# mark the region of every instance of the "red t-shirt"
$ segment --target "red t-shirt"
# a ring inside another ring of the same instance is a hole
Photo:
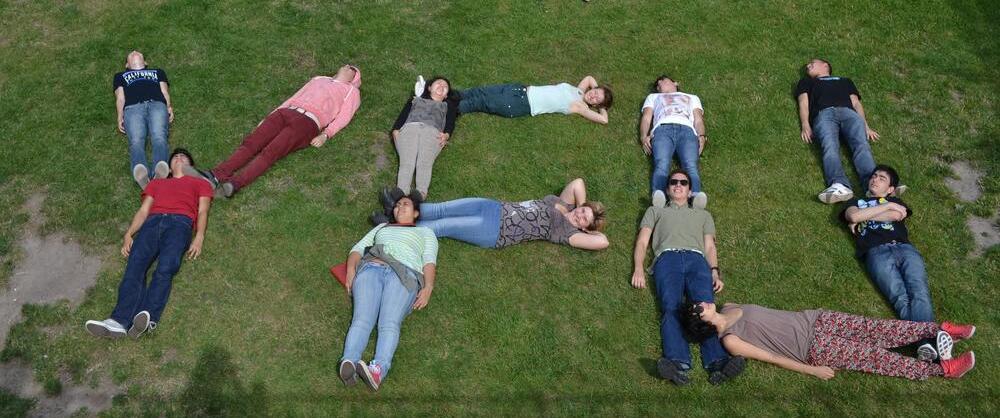
[[[142,200],[147,196],[154,198],[149,214],[177,214],[184,215],[196,222],[199,201],[199,197],[213,197],[213,191],[208,182],[202,179],[190,176],[186,176],[178,178],[153,179],[147,186],[142,194]]]

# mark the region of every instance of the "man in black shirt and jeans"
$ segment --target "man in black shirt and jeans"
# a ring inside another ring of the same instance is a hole
[[[868,141],[876,141],[880,135],[868,126],[858,90],[849,78],[832,76],[831,64],[823,59],[813,59],[806,65],[807,77],[800,80],[795,91],[798,103],[801,128],[801,138],[806,143],[811,143],[814,136],[818,139],[822,154],[822,161],[825,181],[827,188],[818,195],[822,202],[830,204],[851,199],[854,195],[841,163],[839,150],[840,136],[843,136],[851,151],[856,172],[863,187],[868,184],[868,178],[876,165]]]
[[[127,57],[125,71],[115,74],[112,82],[116,99],[118,130],[128,137],[132,175],[143,190],[149,182],[149,173],[155,170],[155,178],[165,178],[169,173],[170,169],[167,162],[169,151],[168,137],[170,124],[174,118],[169,92],[169,82],[165,72],[161,69],[147,67],[143,54],[138,51],[131,51]],[[146,139],[148,133],[152,147],[152,160],[155,168],[147,163],[146,154]]]
[[[874,167],[868,183],[868,197],[850,202],[841,215],[855,236],[857,253],[864,263],[869,274],[881,292],[889,301],[900,319],[921,322],[935,322],[928,286],[926,270],[922,256],[908,240],[908,233],[904,220],[913,213],[899,198],[892,195],[899,183],[898,174],[893,168],[885,165],[879,165]],[[929,344],[919,347],[918,356],[926,360],[933,360],[938,355]]]

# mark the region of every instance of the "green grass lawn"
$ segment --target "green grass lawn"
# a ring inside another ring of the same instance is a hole
[[[80,2],[2,0],[0,6],[0,261],[0,285],[17,263],[16,237],[27,217],[18,210],[32,192],[46,191],[46,231],[65,231],[109,261],[81,307],[27,307],[27,322],[14,329],[0,359],[23,358],[51,392],[59,391],[58,374],[67,372],[79,383],[92,384],[104,373],[128,388],[107,415],[443,415],[737,415],[988,416],[998,414],[998,288],[1000,250],[967,259],[974,242],[963,222],[968,214],[987,215],[1000,206],[1000,147],[997,128],[998,56],[997,9],[991,1],[698,2],[562,1],[272,1],[251,5],[227,1]],[[980,363],[965,379],[916,382],[844,372],[827,382],[755,362],[734,382],[713,388],[697,370],[691,387],[677,388],[653,376],[660,352],[657,307],[651,291],[629,287],[633,238],[648,200],[649,165],[636,140],[639,111],[651,80],[665,72],[703,100],[710,142],[701,160],[702,179],[715,220],[726,289],[718,299],[787,309],[824,308],[882,317],[894,315],[853,256],[853,243],[832,208],[815,200],[824,183],[815,149],[801,142],[792,91],[800,66],[813,56],[823,56],[860,88],[871,126],[883,136],[873,147],[876,160],[896,166],[910,190],[905,197],[915,213],[908,221],[912,240],[926,259],[937,317],[975,323],[981,331],[958,350],[975,350]],[[442,239],[436,288],[428,307],[406,319],[393,368],[379,393],[343,386],[335,374],[352,311],[344,292],[326,273],[366,231],[377,188],[395,180],[396,156],[386,134],[418,74],[448,76],[456,87],[513,81],[542,85],[592,75],[613,86],[616,100],[608,127],[558,115],[511,120],[483,115],[463,117],[434,170],[432,201],[474,196],[523,201],[555,192],[574,176],[587,179],[590,198],[608,205],[610,249],[596,254],[540,242],[494,251]],[[330,72],[346,61],[362,68],[362,105],[352,123],[322,148],[296,152],[230,201],[214,202],[202,258],[183,265],[158,331],[137,342],[94,340],[82,328],[84,320],[105,318],[113,306],[124,260],[113,254],[140,200],[129,173],[125,139],[116,132],[111,79],[133,47],[144,52],[150,66],[167,70],[176,114],[170,145],[190,148],[204,168],[221,161],[264,116],[315,74]],[[986,173],[983,198],[962,204],[943,186],[954,160],[970,160]],[[23,414],[24,404],[0,392],[0,411]]]

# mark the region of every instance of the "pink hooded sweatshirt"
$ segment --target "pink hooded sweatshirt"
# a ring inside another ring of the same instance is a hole
[[[308,111],[315,115],[323,133],[330,138],[349,123],[360,105],[360,98],[361,72],[357,67],[351,66],[355,71],[355,75],[350,83],[339,82],[332,77],[320,76],[314,77],[290,98],[277,108],[296,107]]]

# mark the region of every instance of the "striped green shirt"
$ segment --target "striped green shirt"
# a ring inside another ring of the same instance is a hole
[[[436,237],[432,230],[426,227],[393,226],[384,224],[375,227],[364,236],[350,251],[364,255],[365,247],[381,244],[386,253],[416,272],[422,272],[425,264],[436,264],[438,245]]]

